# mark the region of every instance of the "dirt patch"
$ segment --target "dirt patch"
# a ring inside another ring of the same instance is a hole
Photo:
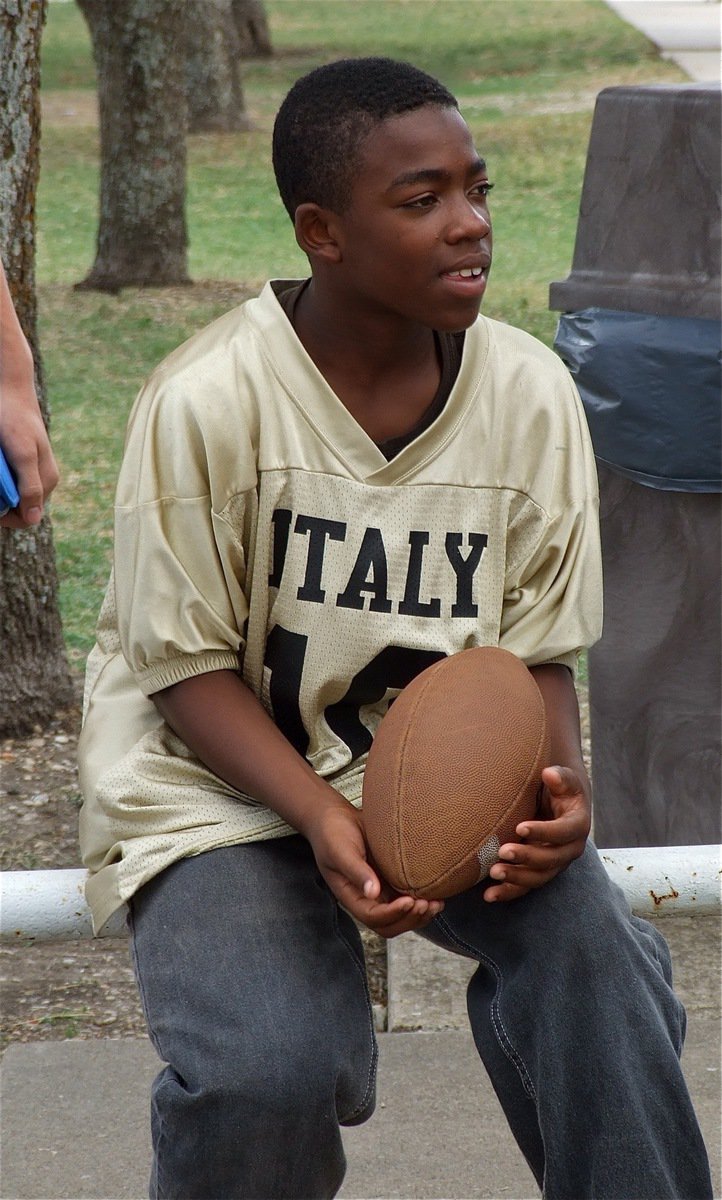
[[[125,940],[78,941],[50,944],[23,943],[0,948],[2,971],[2,1017],[0,1044],[73,1037],[134,1036],[145,1031]],[[80,798],[75,761],[80,715],[81,679],[77,679],[77,704],[58,714],[48,729],[25,739],[7,740],[0,743],[2,778],[0,817],[0,865],[4,871],[78,867],[77,826]]]
[[[41,91],[41,117],[43,126],[55,125],[97,127],[99,118],[97,93],[95,89]]]

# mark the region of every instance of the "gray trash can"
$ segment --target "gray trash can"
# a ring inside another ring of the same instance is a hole
[[[595,839],[600,846],[721,843],[722,837],[721,749],[722,733],[721,481],[720,266],[721,114],[719,84],[605,88],[597,98],[586,166],[572,269],[568,279],[550,286],[550,308],[562,312],[554,346],[573,374],[587,414],[599,470],[605,613],[604,635],[589,656]]]

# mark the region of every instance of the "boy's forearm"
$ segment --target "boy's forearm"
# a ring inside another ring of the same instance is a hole
[[[321,875],[340,904],[357,919],[385,937],[423,927],[441,910],[441,903],[399,896],[387,889],[368,861],[359,812],[314,771],[276,726],[259,701],[234,672],[226,670],[193,677],[152,696],[163,718],[205,765],[225,781],[271,808],[309,840]]]
[[[13,305],[4,270],[0,270],[0,385],[4,399],[15,391],[34,391],[34,369],[32,353],[23,332]]]
[[[581,771],[586,780],[586,770],[583,759],[578,701],[572,674],[565,666],[558,664],[545,664],[530,668],[544,699],[551,740],[551,765],[567,766]]]
[[[225,670],[192,677],[154,694],[152,698],[165,721],[207,767],[237,790],[242,791],[275,811],[294,828],[303,833],[322,805],[347,804],[313,769],[285,738],[256,697],[233,671]]]

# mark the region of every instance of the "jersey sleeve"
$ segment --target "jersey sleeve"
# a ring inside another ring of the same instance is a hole
[[[244,534],[252,517],[253,488],[247,486],[254,471],[247,444],[233,434],[233,422],[223,418],[227,397],[204,395],[203,389],[186,380],[172,385],[151,382],[140,396],[132,414],[118,486],[115,514],[114,569],[118,630],[122,652],[142,693],[148,695],[187,678],[219,669],[240,669],[248,607],[244,589],[247,565]]]
[[[553,521],[538,513],[538,522],[542,532],[530,556],[508,577],[502,613],[500,645],[516,654],[529,666],[552,662],[562,663],[574,671],[580,652],[595,642],[601,634],[602,604],[601,561],[598,530],[598,507],[595,495],[566,508]]]
[[[601,637],[602,615],[602,577],[597,476],[591,441],[579,397],[566,371],[557,371],[550,409],[552,416],[546,440],[546,454],[538,453],[538,477],[532,493],[520,498],[518,511],[511,525],[499,644],[515,653],[529,665],[560,661],[574,670],[580,653]]]

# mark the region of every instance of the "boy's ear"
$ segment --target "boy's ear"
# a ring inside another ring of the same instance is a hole
[[[309,257],[322,259],[328,263],[341,262],[341,250],[337,239],[336,220],[335,216],[331,211],[311,202],[307,202],[298,206],[295,212],[294,224],[296,239],[299,246]]]

